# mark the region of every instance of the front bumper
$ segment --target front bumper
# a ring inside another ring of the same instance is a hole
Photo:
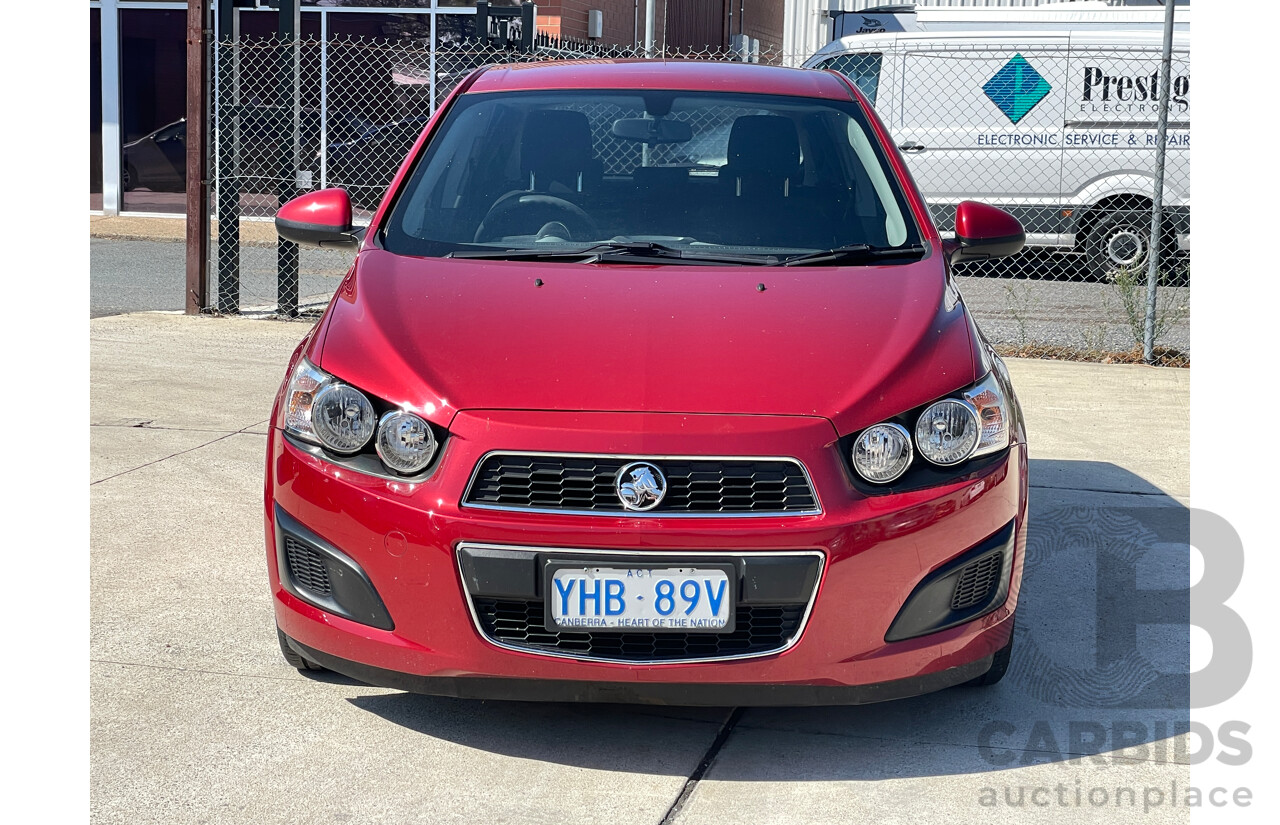
[[[496,698],[655,701],[688,704],[823,704],[877,701],[936,690],[980,675],[1011,637],[1025,547],[1026,457],[1021,443],[977,472],[930,489],[868,497],[848,479],[829,422],[816,418],[488,412],[459,412],[436,473],[418,485],[356,474],[318,459],[273,431],[269,445],[266,518],[269,566],[278,625],[307,658],[363,681],[420,692]],[[819,554],[823,562],[806,623],[782,651],[737,658],[673,662],[589,661],[569,655],[512,649],[486,637],[475,616],[473,600],[459,573],[460,546],[601,552],[623,551],[636,557],[727,555],[740,559],[791,553]],[[474,467],[489,448],[643,456],[684,454],[794,456],[808,469],[822,506],[817,515],[746,518],[646,518],[482,510],[459,505]],[[981,617],[922,635],[886,642],[903,606],[915,590],[953,561],[1007,529],[1009,533],[1000,604]],[[386,611],[387,623],[330,610],[282,580],[275,508],[354,562]]]
[[[690,682],[649,683],[494,677],[442,677],[422,676],[384,669],[345,660],[291,641],[291,646],[304,657],[328,669],[371,685],[424,694],[468,699],[703,706],[819,706],[867,704],[917,696],[960,685],[985,673],[992,665],[993,655],[969,663],[914,677],[866,685],[788,684],[714,684]]]

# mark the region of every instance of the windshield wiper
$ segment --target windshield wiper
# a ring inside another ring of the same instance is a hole
[[[622,256],[681,260],[693,263],[732,263],[752,265],[765,265],[776,262],[777,258],[746,254],[725,253],[677,248],[653,242],[618,242],[614,241],[598,245],[594,248],[602,253],[601,260]]]
[[[813,265],[834,262],[843,262],[848,263],[877,261],[898,258],[917,258],[926,252],[926,248],[920,244],[898,247],[875,247],[868,244],[850,244],[831,249],[814,252],[788,258],[772,265],[788,266]]]
[[[754,265],[766,265],[778,262],[776,257],[764,257],[755,255],[707,252],[682,249],[653,242],[627,241],[609,241],[574,250],[519,248],[480,250],[458,250],[450,253],[444,257],[467,259],[524,260],[561,260],[585,263],[604,262],[642,258],[677,261],[698,264],[728,263]]]

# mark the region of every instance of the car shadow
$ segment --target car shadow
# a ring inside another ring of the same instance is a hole
[[[715,779],[774,781],[868,780],[981,773],[1049,763],[1074,762],[1089,765],[1188,763],[1190,683],[1189,580],[1190,510],[1137,475],[1105,462],[1031,460],[1030,527],[1012,665],[1003,682],[990,688],[960,687],[920,697],[867,706],[811,708],[746,708],[733,716],[732,730],[714,764]],[[350,697],[353,705],[418,733],[501,755],[583,767],[660,774],[688,774],[729,717],[732,709],[476,701],[398,693]]]

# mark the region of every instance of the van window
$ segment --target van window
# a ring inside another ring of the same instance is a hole
[[[882,59],[882,55],[878,53],[862,53],[841,55],[822,62],[818,68],[835,70],[847,76],[867,98],[874,107],[875,104]]]

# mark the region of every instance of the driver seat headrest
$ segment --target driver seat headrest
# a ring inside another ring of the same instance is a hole
[[[591,166],[591,134],[588,119],[584,113],[570,110],[538,110],[529,113],[525,122],[521,142],[521,175],[529,181],[530,191],[548,191],[554,182],[572,191],[582,191],[582,179]]]

